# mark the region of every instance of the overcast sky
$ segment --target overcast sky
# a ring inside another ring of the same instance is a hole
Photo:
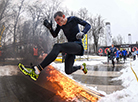
[[[111,32],[113,37],[118,35],[119,33],[122,36],[126,43],[128,42],[128,34],[130,33],[132,37],[131,36],[133,44],[134,43],[137,41],[138,41],[138,0],[64,0],[62,4],[63,8],[65,6],[69,9],[76,12],[81,8],[86,8],[91,15],[96,15],[98,14],[102,16],[102,18],[111,23]]]

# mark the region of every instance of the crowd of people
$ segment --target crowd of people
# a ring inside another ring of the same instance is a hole
[[[129,51],[127,51],[124,47],[121,51],[121,48],[119,51],[119,48],[114,47],[113,43],[112,45],[109,49],[108,47],[107,54],[107,60],[108,64],[110,59],[111,60],[113,65],[113,69],[115,66],[115,61],[114,60],[115,58],[118,64],[123,58],[123,62],[125,63],[127,57],[131,57],[132,55],[133,60],[136,60],[136,55],[138,58],[138,49],[134,49],[136,50],[131,52]]]

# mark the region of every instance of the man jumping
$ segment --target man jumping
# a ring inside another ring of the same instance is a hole
[[[52,28],[52,24],[47,21],[49,20],[44,20],[44,26],[48,28],[51,33],[51,34],[54,38],[57,37],[60,30],[61,29],[63,30],[64,34],[66,37],[68,41],[69,42],[58,44],[60,43],[56,43],[51,51],[39,65],[35,66],[33,66],[32,71],[32,72],[38,76],[43,69],[51,63],[57,58],[58,54],[63,52],[66,53],[65,64],[65,72],[66,74],[70,74],[80,69],[82,69],[85,74],[87,73],[86,65],[84,62],[82,65],[78,66],[73,66],[75,58],[75,55],[80,55],[82,56],[84,52],[84,49],[82,44],[82,40],[81,40],[84,36],[89,30],[91,26],[90,25],[90,24],[83,20],[75,16],[71,16],[67,18],[65,16],[63,12],[59,11],[54,14],[54,18],[57,24],[57,26],[55,30]],[[85,27],[84,28],[81,32],[79,29],[79,24]],[[24,70],[27,72],[28,68],[24,67],[21,69]],[[29,70],[28,74],[30,72]]]

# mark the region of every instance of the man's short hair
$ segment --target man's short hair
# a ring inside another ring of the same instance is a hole
[[[59,11],[54,14],[54,18],[56,18],[58,16],[62,17],[64,15],[63,12]]]

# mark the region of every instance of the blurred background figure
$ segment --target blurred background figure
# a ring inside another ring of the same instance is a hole
[[[127,54],[127,52],[125,48],[124,48],[122,52],[122,56],[125,64],[125,62]]]
[[[109,64],[110,56],[110,49],[108,47],[107,54],[107,61]]]
[[[112,60],[113,68],[115,67],[115,62],[114,61],[115,55],[117,50],[116,47],[114,47],[113,43],[112,46],[110,48],[110,60]]]
[[[42,51],[39,57],[39,58],[40,63],[43,59],[44,61],[44,58],[48,55],[43,51]]]
[[[133,58],[133,60],[136,60],[136,56],[137,52],[136,50],[132,52]]]
[[[117,47],[116,56],[117,63],[119,63],[120,51]]]

